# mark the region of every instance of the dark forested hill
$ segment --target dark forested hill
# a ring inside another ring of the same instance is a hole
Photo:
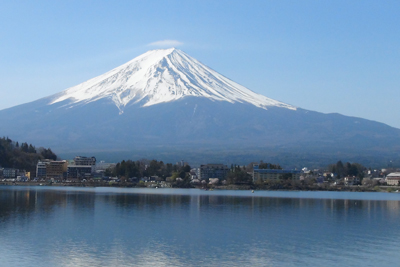
[[[38,149],[34,146],[32,144],[15,142],[7,137],[2,137],[4,138],[0,138],[0,166],[4,168],[10,168],[23,169],[27,171],[34,172],[36,167],[38,160],[45,159],[57,159],[57,156],[53,153],[51,149],[39,148]]]

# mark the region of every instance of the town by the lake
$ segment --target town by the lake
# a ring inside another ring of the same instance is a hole
[[[135,161],[129,160],[116,163],[98,162],[95,157],[77,156],[70,160],[63,160],[43,159],[38,161],[34,172],[21,169],[4,167],[0,168],[0,184],[7,185],[29,185],[88,186],[143,187],[156,188],[199,188],[207,190],[222,189],[281,190],[317,190],[340,191],[376,191],[399,192],[400,169],[392,168],[370,169],[356,163],[344,163],[340,161],[330,165],[325,169],[309,169],[305,167],[301,169],[286,169],[277,164],[258,162],[253,162],[241,166],[233,164],[229,166],[224,164],[206,163],[196,167],[191,167],[189,163],[182,160],[173,164],[155,160],[148,160],[144,159]]]

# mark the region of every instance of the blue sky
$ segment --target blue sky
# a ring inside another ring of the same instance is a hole
[[[101,74],[151,49],[175,46],[222,74],[256,92],[277,100],[303,108],[326,113],[334,112],[379,121],[400,129],[400,1],[159,1],[1,1],[0,6],[0,110],[48,96]]]

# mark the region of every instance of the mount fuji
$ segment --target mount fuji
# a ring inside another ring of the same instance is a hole
[[[205,98],[215,101],[225,101],[231,103],[247,103],[265,109],[270,106],[283,107],[295,110],[296,108],[256,93],[228,79],[194,59],[178,49],[172,48],[171,49],[150,51],[104,74],[68,89],[59,94],[55,95],[50,105],[67,100],[70,107],[79,103],[85,104],[105,98],[111,99],[122,113],[127,105],[139,104],[143,107],[174,101],[190,96]]]
[[[225,162],[266,159],[293,161],[303,164],[319,159],[334,160],[346,158],[350,160],[356,158],[360,161],[371,162],[378,157],[386,160],[397,156],[400,150],[400,130],[378,122],[335,114],[325,114],[306,110],[260,95],[225,77],[177,48],[149,51],[106,73],[51,96],[0,111],[0,135],[8,136],[14,140],[26,141],[41,146],[50,147],[60,154],[73,154],[82,153],[101,156],[111,160],[119,160],[122,155],[130,157],[148,157],[175,160],[183,157],[198,163],[218,159]],[[105,157],[112,154],[121,156]]]

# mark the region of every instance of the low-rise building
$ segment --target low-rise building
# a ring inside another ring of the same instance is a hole
[[[395,173],[391,173],[387,175],[386,180],[387,185],[399,185],[400,177],[400,172],[393,172]]]
[[[254,166],[253,164],[253,182],[255,182],[259,180],[265,181],[266,180],[279,180],[286,179],[295,180],[299,180],[301,175],[301,171],[288,169],[259,169],[259,165],[255,164]]]
[[[87,179],[92,177],[93,171],[93,166],[89,165],[69,165],[67,168],[67,178],[70,179]]]
[[[100,161],[100,162],[96,164],[96,166],[95,170],[98,171],[104,171],[110,168],[115,167],[116,164],[114,163],[107,163],[104,161]]]
[[[360,183],[360,179],[358,177],[352,176],[348,176],[344,178],[344,184],[347,185],[355,185]]]
[[[29,178],[26,176],[17,176],[16,181],[21,182],[25,182],[29,181]]]
[[[206,180],[212,178],[217,178],[221,180],[225,179],[230,170],[226,165],[220,164],[207,164],[205,165],[201,165],[199,169],[199,176],[200,180]]]
[[[171,188],[171,183],[165,182],[166,181],[161,181],[160,183],[160,187],[163,188]]]
[[[3,177],[7,179],[8,178],[17,178],[19,171],[18,169],[10,168],[4,168],[3,171]]]

